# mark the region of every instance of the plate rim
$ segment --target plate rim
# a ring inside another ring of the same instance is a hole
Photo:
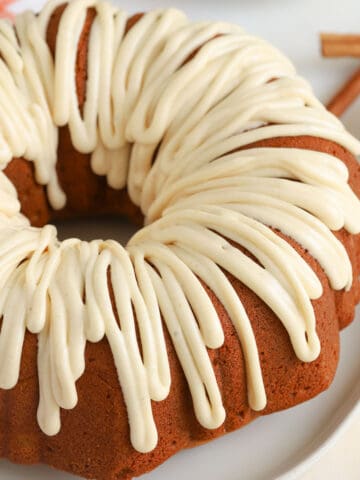
[[[318,434],[316,438],[314,447],[311,446],[298,461],[295,459],[296,464],[292,467],[283,471],[272,480],[299,480],[300,476],[306,474],[310,469],[316,463],[336,444],[339,439],[349,428],[355,418],[360,419],[360,381],[358,381],[352,389],[348,393],[348,398],[336,416],[323,431]]]

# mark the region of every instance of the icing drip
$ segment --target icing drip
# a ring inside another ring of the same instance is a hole
[[[106,335],[111,349],[128,412],[132,445],[141,452],[148,452],[157,445],[157,432],[150,401],[161,401],[168,395],[171,381],[163,325],[168,330],[189,386],[197,419],[206,428],[218,428],[226,418],[220,390],[207,349],[218,349],[224,342],[223,328],[203,284],[207,285],[223,305],[238,334],[245,360],[249,405],[256,411],[266,407],[266,395],[256,341],[246,310],[227,277],[226,271],[252,289],[276,314],[285,327],[299,360],[310,362],[321,352],[311,300],[321,297],[322,285],[313,270],[286,241],[271,230],[276,228],[305,247],[324,269],[334,290],[352,287],[352,267],[345,249],[331,232],[345,227],[350,233],[360,233],[360,203],[348,185],[348,170],[339,159],[321,152],[283,148],[245,148],[251,143],[274,137],[309,135],[332,140],[358,155],[360,144],[346,132],[340,122],[315,99],[308,84],[297,76],[292,65],[277,50],[233,25],[211,22],[190,23],[178,10],[157,10],[144,15],[126,34],[127,14],[103,1],[74,0],[66,6],[59,23],[54,60],[45,39],[50,17],[63,0],[49,2],[38,16],[28,12],[16,18],[15,29],[5,20],[0,21],[0,114],[0,165],[2,169],[16,156],[33,161],[38,182],[47,186],[51,206],[61,208],[66,200],[57,180],[55,168],[59,126],[68,125],[75,149],[92,154],[91,165],[95,173],[106,176],[112,188],[127,188],[133,201],[142,208],[147,225],[133,236],[126,249],[113,241],[70,239],[59,243],[55,227],[33,228],[21,213],[16,190],[0,171],[0,311],[2,318],[0,340],[0,388],[12,388],[18,381],[25,330],[38,334],[39,407],[38,420],[41,430],[52,436],[60,430],[60,408],[71,409],[77,405],[76,381],[84,373],[86,341],[98,342]],[[78,104],[75,77],[77,47],[89,7],[96,11],[89,38],[86,100],[81,113]],[[252,257],[246,255],[233,244],[243,247]]]

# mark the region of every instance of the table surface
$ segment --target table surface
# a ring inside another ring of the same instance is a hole
[[[281,49],[295,64],[299,72],[310,81],[318,97],[325,103],[350,75],[360,61],[355,59],[322,59],[319,50],[318,35],[320,31],[359,33],[360,4],[358,0],[333,0],[253,0],[224,0],[220,2],[216,0],[170,0],[125,0],[120,3],[130,11],[160,7],[177,6],[190,13],[192,18],[209,18],[227,20],[240,24],[250,32],[262,36]],[[335,480],[342,478],[349,480],[358,480],[360,476],[360,457],[358,450],[360,435],[360,411],[337,438],[335,443],[313,464],[306,474],[300,476],[300,480],[316,480],[320,479]],[[360,137],[360,100],[346,114],[343,119],[348,128],[355,136]],[[44,2],[40,0],[31,0],[27,1],[19,1],[12,10],[21,11],[25,7],[39,8]]]

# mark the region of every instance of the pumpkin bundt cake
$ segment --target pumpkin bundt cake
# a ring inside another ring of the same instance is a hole
[[[158,10],[132,17],[102,0],[53,0],[38,15],[28,12],[15,17],[14,25],[3,19],[0,24],[0,316],[0,456],[22,464],[45,463],[90,479],[104,480],[129,479],[151,470],[179,450],[203,443],[247,424],[260,415],[284,409],[314,397],[330,385],[336,369],[339,350],[339,330],[351,321],[359,298],[360,240],[360,170],[354,155],[360,153],[360,145],[316,99],[307,83],[297,76],[292,64],[270,45],[225,22],[190,22],[179,10]],[[60,243],[52,220],[95,214],[121,215],[145,223],[124,248],[115,241],[68,239]]]

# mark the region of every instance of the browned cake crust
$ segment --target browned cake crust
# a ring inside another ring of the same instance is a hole
[[[216,308],[225,333],[225,343],[219,350],[208,350],[215,370],[227,414],[225,423],[217,430],[208,430],[200,426],[195,417],[188,387],[170,339],[164,326],[171,371],[172,383],[169,396],[163,402],[153,402],[153,410],[159,436],[158,446],[151,453],[143,454],[133,449],[130,442],[128,419],[111,352],[106,339],[96,344],[88,343],[86,349],[86,371],[77,383],[79,402],[73,410],[61,412],[62,429],[55,437],[47,437],[39,428],[36,419],[38,400],[37,337],[26,333],[19,383],[11,391],[0,390],[0,455],[18,463],[46,463],[60,469],[97,480],[113,480],[128,479],[151,470],[181,449],[197,445],[244,426],[260,414],[248,408],[244,360],[237,334],[223,307],[209,288],[205,287]],[[339,329],[347,325],[354,317],[354,308],[360,297],[359,273],[360,269],[360,236],[353,236],[342,230],[336,234],[345,246],[353,266],[354,276],[353,286],[349,292],[336,292],[331,289],[327,278],[319,264],[295,241],[277,232],[293,246],[316,272],[322,284],[324,292],[321,298],[313,302],[322,349],[319,358],[310,364],[298,360],[290,343],[287,332],[271,309],[248,288],[228,274],[249,315],[257,342],[268,401],[264,414],[290,407],[313,397],[328,387],[334,377],[339,355]],[[126,191],[115,191],[108,187],[104,178],[93,174],[90,167],[90,156],[76,152],[72,146],[68,128],[61,128],[58,156],[58,171],[60,182],[67,196],[67,205],[62,211],[54,212],[49,206],[44,188],[35,183],[32,164],[23,159],[14,159],[5,171],[18,190],[23,212],[38,227],[55,219],[93,214],[111,214],[124,215],[134,220],[142,219],[139,211],[130,201]],[[270,139],[251,146],[259,146],[313,149],[333,154],[343,161],[349,169],[351,187],[360,196],[360,169],[354,157],[340,146],[327,140],[302,136]],[[79,103],[83,104],[85,96],[87,41],[93,14],[90,10],[79,46],[76,77]],[[61,14],[61,7],[52,18],[48,32],[48,42],[53,52],[58,22]],[[128,29],[140,18],[136,16],[129,20]]]

